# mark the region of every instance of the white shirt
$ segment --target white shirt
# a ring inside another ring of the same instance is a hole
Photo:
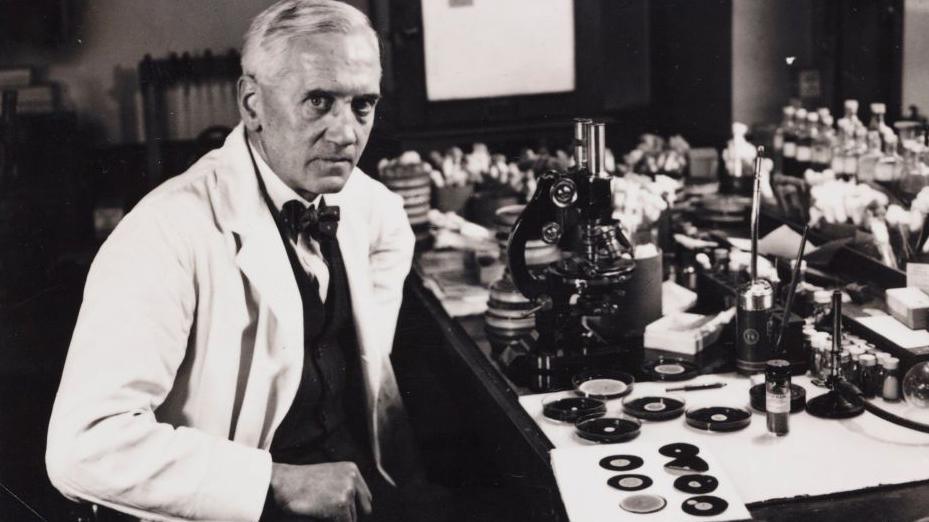
[[[318,242],[299,233],[297,241],[290,240],[299,261],[306,272],[318,281],[319,292],[321,301],[325,303],[328,291],[329,278],[330,276],[328,266],[321,252]],[[285,203],[295,199],[307,206],[311,204],[282,181],[266,163],[256,149],[252,146],[254,158],[271,200],[280,213]],[[321,196],[317,196],[312,203],[318,207]]]

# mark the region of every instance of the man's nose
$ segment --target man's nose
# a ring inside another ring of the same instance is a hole
[[[353,112],[348,108],[343,107],[339,110],[332,112],[330,121],[326,131],[326,136],[329,141],[336,145],[343,147],[356,143],[357,139],[357,135],[355,129],[355,121]]]

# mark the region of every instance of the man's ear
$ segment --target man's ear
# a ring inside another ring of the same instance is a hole
[[[250,75],[242,75],[238,81],[238,98],[237,98],[240,115],[247,129],[253,132],[259,132],[261,129],[261,113],[258,101],[258,84],[255,78]]]

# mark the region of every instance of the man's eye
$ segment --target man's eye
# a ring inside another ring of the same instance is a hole
[[[360,116],[366,116],[372,112],[376,104],[376,100],[364,99],[357,99],[353,100],[352,104],[354,112]]]
[[[311,95],[306,99],[306,103],[313,108],[319,110],[327,110],[331,103],[330,99],[328,97],[321,95]]]

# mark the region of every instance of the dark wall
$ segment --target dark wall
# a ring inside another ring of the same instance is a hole
[[[663,134],[681,134],[694,145],[723,147],[730,134],[732,103],[732,58],[731,52],[732,30],[732,0],[694,1],[682,0],[664,0],[651,3],[652,47],[652,112],[657,130]]]

